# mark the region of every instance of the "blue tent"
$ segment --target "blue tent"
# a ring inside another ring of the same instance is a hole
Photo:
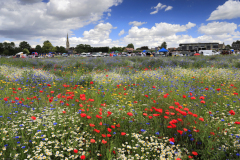
[[[163,47],[160,51],[159,49],[159,52],[167,52],[169,51],[164,48]]]
[[[144,52],[146,52],[146,50],[141,51]]]

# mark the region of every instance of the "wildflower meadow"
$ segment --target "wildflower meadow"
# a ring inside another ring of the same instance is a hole
[[[142,159],[155,160],[174,160],[197,159],[205,160],[240,159],[240,96],[240,55],[230,55],[229,56],[167,57],[115,57],[87,58],[79,57],[36,59],[14,59],[0,58],[0,123],[1,127],[0,138],[0,159],[43,159],[64,160],[71,159],[122,160],[126,159],[137,160]]]

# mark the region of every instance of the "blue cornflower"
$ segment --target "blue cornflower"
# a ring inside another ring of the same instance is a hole
[[[170,144],[174,145],[174,142],[171,141]]]
[[[145,132],[147,130],[141,129],[141,132]]]
[[[240,154],[238,153],[235,155],[239,156]]]
[[[116,134],[116,132],[113,132],[113,134]]]
[[[226,121],[223,119],[221,119],[221,121]]]
[[[18,141],[17,144],[20,144],[20,141]]]
[[[22,124],[18,126],[22,127],[24,125]]]
[[[56,121],[54,124],[53,122],[53,125],[57,125]]]
[[[154,134],[158,135],[161,133],[157,132]]]
[[[192,137],[192,135],[190,134],[187,136]]]
[[[26,147],[24,146],[20,147],[23,149]]]
[[[195,139],[193,138],[189,139],[192,141]]]
[[[44,141],[45,139],[46,138],[41,139]]]
[[[145,123],[148,125],[150,125],[150,123]]]

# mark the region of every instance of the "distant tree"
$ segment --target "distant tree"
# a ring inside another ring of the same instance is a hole
[[[224,47],[227,49],[231,49],[231,46],[229,44]]]
[[[143,46],[139,49],[142,50],[149,50],[148,46]]]
[[[31,46],[27,43],[29,42],[22,41],[24,42],[20,42],[19,46],[22,50],[26,48],[26,49],[30,50],[31,48]]]
[[[39,45],[38,44],[35,48],[35,51],[38,53],[42,53],[42,47]]]
[[[66,51],[65,47],[61,46],[59,48],[59,52],[62,53],[66,53]]]
[[[23,52],[22,50],[23,54],[27,54],[28,55],[30,53],[28,49],[26,47],[24,50],[23,48]]]
[[[92,47],[90,45],[84,44],[80,44],[75,47],[75,51],[78,53],[88,52],[92,52]]]
[[[15,55],[17,53],[22,52],[22,49],[19,47],[15,47],[14,50]]]
[[[131,44],[128,44],[126,48],[133,48],[134,50],[134,46],[131,42]]]
[[[44,53],[55,52],[56,50],[56,48],[52,45],[50,41],[46,40],[48,41],[44,41],[43,45],[42,50]]]
[[[162,49],[163,48],[167,49],[167,43],[164,41],[159,48]]]
[[[3,51],[3,55],[10,55],[9,50],[8,51],[7,49]]]
[[[0,54],[3,54],[4,48],[3,43],[0,43]]]

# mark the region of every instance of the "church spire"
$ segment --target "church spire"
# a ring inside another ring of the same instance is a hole
[[[66,48],[66,50],[69,50],[70,45],[69,44],[68,33],[67,35]]]

